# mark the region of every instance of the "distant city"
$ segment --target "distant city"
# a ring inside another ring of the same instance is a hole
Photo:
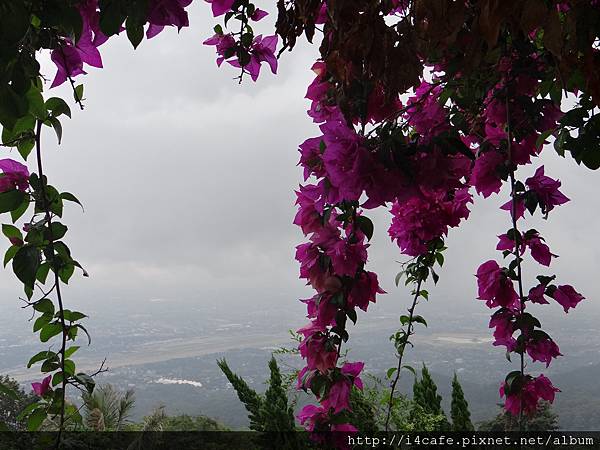
[[[243,310],[186,301],[151,299],[142,305],[126,304],[117,309],[108,307],[90,314],[89,325],[93,339],[92,345],[80,349],[78,364],[83,370],[94,371],[105,358],[109,371],[98,376],[98,383],[110,383],[121,389],[136,389],[135,419],[140,419],[158,406],[165,404],[169,413],[203,414],[217,419],[232,428],[242,428],[248,425],[246,412],[229,384],[216,365],[216,359],[226,358],[232,368],[258,390],[262,390],[267,376],[266,364],[272,352],[278,348],[295,346],[288,331],[302,326],[301,310],[292,308]],[[413,341],[415,348],[408,351],[406,363],[418,368],[425,362],[433,374],[442,395],[449,400],[451,378],[456,371],[461,380],[475,421],[489,419],[498,412],[498,384],[512,366],[504,357],[503,349],[491,345],[491,336],[487,329],[488,318],[484,309],[467,321],[464,312],[454,309],[443,313],[444,320],[429,320],[429,328],[419,327]],[[599,316],[587,315],[578,318],[579,327],[569,327],[569,332],[555,336],[567,358],[559,358],[549,370],[540,365],[532,369],[550,375],[562,391],[554,407],[564,429],[600,430],[600,394],[597,389],[597,380],[600,375],[600,339],[595,338]],[[380,308],[377,313],[359,317],[358,325],[351,331],[347,360],[365,360],[367,373],[386,382],[384,374],[394,363],[394,349],[388,338],[399,325],[398,313]],[[16,309],[3,318],[0,336],[1,373],[13,376],[25,385],[40,376],[36,369],[25,370],[28,357],[41,349],[30,333],[26,315]],[[301,360],[293,354],[279,355],[282,369],[289,372],[300,367]],[[414,375],[407,371],[401,381],[401,391],[410,395]],[[551,329],[560,330],[560,315],[544,319]]]

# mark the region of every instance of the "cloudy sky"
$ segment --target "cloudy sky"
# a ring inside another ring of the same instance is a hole
[[[198,302],[234,303],[239,309],[270,306],[298,310],[300,324],[302,309],[297,301],[309,292],[297,278],[298,267],[293,258],[294,248],[303,238],[293,223],[295,197],[293,193],[301,178],[296,146],[317,131],[305,112],[309,104],[303,98],[313,74],[309,71],[318,49],[304,45],[282,56],[277,77],[264,68],[258,83],[236,84],[234,68],[216,68],[213,48],[201,45],[215,25],[207,5],[196,1],[191,6],[191,27],[180,32],[171,29],[134,51],[123,35],[101,47],[105,67],[77,80],[85,83],[86,111],[73,108],[73,119],[64,123],[64,143],[58,147],[50,130],[45,136],[46,171],[53,185],[75,193],[85,205],[85,213],[73,205],[67,208],[64,221],[70,228],[68,240],[75,256],[89,271],[91,278],[74,280],[66,291],[67,302],[105,302],[107,308],[116,308],[120,302],[143,302],[155,298],[186,298]],[[600,291],[595,281],[600,265],[598,238],[600,199],[597,192],[600,174],[579,166],[569,157],[561,159],[548,147],[538,163],[545,164],[547,173],[564,181],[562,191],[574,201],[553,211],[549,221],[530,220],[560,257],[551,267],[561,282],[575,285],[588,299],[570,317],[600,311],[596,299]],[[509,216],[497,209],[507,199],[507,192],[486,200],[477,198],[469,221],[449,235],[447,260],[438,287],[430,289],[429,323],[442,320],[445,309],[459,307],[474,313],[486,309],[476,298],[475,270],[482,261],[497,257],[495,236],[509,229]],[[389,293],[377,307],[400,312],[408,302],[407,291],[394,287],[393,280],[403,258],[386,234],[390,215],[384,210],[369,213],[377,225],[370,253],[369,268],[379,273],[382,284]],[[0,312],[18,308],[19,285],[7,269],[0,273]],[[271,15],[260,23],[267,34],[275,19]],[[71,99],[65,85],[55,93]],[[556,304],[547,309],[558,316],[563,311]],[[55,70],[46,63],[47,78],[52,79]],[[522,177],[532,174],[534,166],[522,170]],[[525,265],[524,272],[532,275],[533,266]]]

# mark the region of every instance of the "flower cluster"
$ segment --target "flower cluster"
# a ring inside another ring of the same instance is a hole
[[[2,170],[2,174],[0,174],[0,193],[16,189],[24,191],[29,187],[29,172],[26,166],[9,158],[0,160],[0,170]]]
[[[379,285],[377,275],[364,269],[373,226],[362,210],[390,204],[393,217],[389,233],[405,254],[412,256],[423,255],[428,252],[428,243],[441,238],[470,214],[467,205],[472,202],[467,181],[471,164],[467,156],[445,146],[442,139],[449,127],[447,113],[436,97],[441,92],[425,81],[404,109],[398,99],[386,100],[381,86],[375,85],[364,100],[365,110],[348,108],[351,116],[339,106],[336,85],[324,62],[318,61],[311,67],[316,76],[307,89],[306,98],[311,102],[308,114],[319,127],[321,135],[308,139],[299,146],[300,160],[306,182],[297,192],[298,211],[294,221],[310,239],[296,248],[296,258],[300,264],[300,275],[317,293],[305,301],[310,324],[298,331],[303,337],[299,348],[301,356],[306,359],[306,366],[299,373],[298,387],[313,390],[321,406],[308,405],[298,417],[310,431],[331,429],[343,421],[343,412],[350,409],[349,398],[351,386],[361,387],[357,377],[363,365],[358,363],[352,365],[355,371],[351,373],[348,365],[337,368],[341,344],[349,337],[345,327],[347,317],[356,322],[356,308],[367,311],[369,304],[384,292]],[[404,134],[403,127],[391,130],[390,134],[376,133],[374,137],[365,135],[364,128],[367,123],[377,127],[394,117],[404,118],[407,127],[420,130],[422,135],[416,143]],[[434,98],[425,97],[433,92]],[[307,183],[312,176],[316,181]]]
[[[505,409],[513,415],[519,415],[521,408],[524,413],[529,415],[534,414],[537,410],[539,400],[542,399],[552,403],[554,400],[556,392],[560,392],[560,390],[553,386],[550,380],[542,374],[535,378],[529,376],[522,378],[515,374],[512,379],[516,381],[512,385],[518,385],[518,390],[509,390],[508,385],[505,381],[500,388],[500,397],[506,397]]]
[[[267,36],[255,35],[250,23],[259,21],[269,14],[265,11],[260,9],[248,1],[236,2],[232,0],[205,0],[211,4],[214,17],[225,15],[225,25],[234,16],[241,24],[238,32],[224,32],[222,26],[218,25],[214,28],[215,34],[203,42],[204,45],[215,46],[217,54],[217,63],[218,67],[225,61],[234,67],[242,69],[240,80],[244,73],[248,73],[254,82],[258,79],[263,61],[269,66],[273,74],[277,73],[278,62],[275,53],[278,39],[276,35]]]
[[[522,361],[526,354],[535,362],[542,362],[548,367],[554,359],[561,355],[558,345],[541,327],[539,320],[526,311],[527,303],[548,304],[547,296],[556,300],[567,311],[584,298],[571,285],[551,285],[556,276],[537,276],[538,283],[526,293],[522,273],[522,264],[527,249],[534,261],[547,268],[556,256],[536,229],[520,232],[519,225],[527,209],[533,215],[538,206],[545,216],[557,206],[570,201],[559,189],[562,183],[545,175],[543,165],[523,183],[514,178],[518,166],[531,163],[531,158],[537,156],[541,149],[536,144],[542,132],[556,127],[561,114],[557,106],[544,100],[534,108],[540,112],[540,117],[527,117],[539,83],[535,74],[539,63],[532,57],[523,59],[516,56],[501,58],[497,66],[502,79],[488,92],[483,116],[485,139],[473,139],[479,146],[479,154],[471,175],[471,180],[478,193],[486,197],[499,192],[504,179],[508,178],[511,188],[511,199],[500,208],[510,213],[512,226],[507,233],[500,235],[496,249],[512,259],[508,267],[501,267],[495,259],[484,263],[477,269],[478,297],[490,308],[497,308],[490,320],[489,327],[494,329],[494,345],[506,347],[507,352],[518,354]],[[552,402],[558,389],[543,374],[535,378],[516,370],[508,375],[500,390],[500,395],[506,398],[505,409],[514,415],[535,413],[539,399]]]
[[[51,58],[57,68],[57,72],[52,83],[51,87],[59,86],[69,79],[85,73],[84,64],[98,68],[103,68],[102,59],[98,48],[108,40],[108,36],[103,32],[100,26],[100,14],[98,0],[83,0],[76,6],[81,17],[82,25],[81,33],[77,40],[67,37],[60,37],[58,44],[51,52]],[[147,26],[146,35],[149,40],[161,32],[165,26],[175,26],[179,29],[189,26],[188,14],[185,9],[193,0],[149,0],[146,15]],[[123,27],[119,25],[117,32],[124,31]]]

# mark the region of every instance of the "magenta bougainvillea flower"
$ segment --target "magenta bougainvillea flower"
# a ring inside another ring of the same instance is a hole
[[[328,414],[326,410],[322,406],[318,406],[309,404],[302,408],[302,410],[298,413],[297,417],[302,425],[304,425],[307,431],[313,432],[318,424],[322,422],[326,422],[328,418]]]
[[[408,108],[406,114],[408,120],[418,133],[424,136],[434,136],[449,128],[447,121],[447,114],[444,108],[438,100],[443,88],[439,86],[434,86],[424,80],[419,87],[415,90],[415,95],[408,100]]]
[[[231,56],[226,56],[229,50],[235,47],[236,43],[233,35],[229,34],[216,34],[202,43],[205,45],[214,45],[218,56],[216,62],[219,67],[227,58],[233,57]]]
[[[75,48],[69,40],[65,40],[64,45],[62,45],[51,52],[51,58],[57,68],[57,72],[53,81],[51,87],[55,87],[60,85],[66,81],[70,77],[74,77],[78,75],[87,73],[83,69],[83,61],[79,51]]]
[[[0,176],[0,193],[14,189],[25,191],[29,186],[29,172],[26,166],[9,158],[0,160],[0,169],[3,172]]]
[[[475,162],[471,176],[471,183],[475,188],[477,192],[487,198],[493,193],[499,193],[503,182],[498,174],[498,167],[505,162],[504,156],[495,151],[489,151],[479,156]]]
[[[544,174],[544,166],[540,166],[536,171],[534,175],[526,180],[526,184],[531,191],[535,192],[542,206],[544,212],[550,212],[554,207],[568,202],[570,200],[558,190],[562,183],[558,180],[555,180],[549,177]]]
[[[537,361],[546,363],[546,367],[548,367],[553,359],[562,355],[559,350],[559,348],[553,340],[544,333],[542,337],[528,340],[526,347],[527,352],[534,362]]]
[[[277,74],[277,59],[274,52],[275,52],[278,39],[277,35],[267,36],[257,35],[259,36],[255,36],[249,51],[250,53],[250,61],[242,68],[250,74],[253,81],[257,80],[259,76],[262,62],[266,62],[270,67],[273,74]],[[232,59],[227,61],[231,65],[238,68],[242,67],[238,59]]]
[[[299,147],[299,151],[301,155],[299,163],[304,169],[304,178],[305,182],[311,175],[315,175],[318,178],[324,177],[326,173],[323,166],[322,155],[323,151],[322,146],[325,145],[321,137],[315,137],[305,140]],[[319,194],[320,196],[321,189],[319,189]]]
[[[486,301],[486,305],[491,308],[501,306],[507,308],[512,308],[518,300],[518,296],[514,288],[513,281],[509,279],[503,269],[498,266],[497,261],[491,260],[484,263],[478,268],[476,276],[478,281],[479,299]]]
[[[337,414],[343,410],[351,410],[350,405],[350,391],[354,385],[359,389],[363,388],[362,380],[358,377],[364,366],[364,362],[356,362],[354,363],[346,363],[342,366],[340,371],[341,375],[330,388],[326,397],[322,400],[321,404],[327,411],[331,410],[333,414]]]
[[[175,26],[179,29],[189,26],[189,22],[188,15],[185,9],[193,0],[150,0],[148,19],[149,27],[146,33],[146,37],[150,39],[162,32],[165,26]]]
[[[540,284],[530,289],[528,296],[528,298],[532,303],[543,304],[549,304],[549,303],[544,296],[546,288],[546,284]]]
[[[505,408],[510,413],[515,416],[519,415],[521,407],[521,398],[523,405],[523,412],[528,415],[534,414],[537,410],[537,406],[540,399],[546,400],[551,403],[554,401],[555,393],[560,391],[558,388],[554,387],[549,379],[542,374],[535,378],[528,379],[518,392],[513,392],[509,395],[505,395],[505,382],[500,388],[500,397],[506,397]]]
[[[427,242],[433,239],[447,234],[448,228],[458,226],[461,220],[467,218],[469,214],[467,205],[472,202],[472,198],[467,189],[457,191],[454,197],[450,198],[442,191],[415,196],[403,202],[394,202],[390,211],[393,216],[391,225],[388,232],[392,239],[396,241],[398,245],[405,254],[412,256],[417,256],[427,252]]]
[[[525,241],[526,245],[530,248],[531,255],[538,263],[547,267],[549,266],[552,258],[557,256],[551,252],[549,248],[543,241],[539,234],[537,234],[530,238]]]
[[[303,334],[305,338],[300,345],[299,349],[301,356],[307,360],[307,367],[311,370],[315,369],[322,373],[327,373],[328,370],[334,367],[337,360],[337,353],[334,347],[329,345],[327,337],[322,333],[326,330],[323,326],[312,324],[298,330],[298,333]]]
[[[35,382],[31,384],[32,388],[34,392],[37,396],[42,397],[50,390],[50,387],[51,375],[46,376],[41,382]]]
[[[514,312],[508,309],[500,309],[492,315],[489,324],[489,328],[495,328],[493,335],[495,339],[493,343],[494,346],[505,346],[508,351],[513,351],[516,346],[516,340],[513,336],[515,329],[515,316]]]
[[[376,303],[376,294],[385,294],[386,292],[380,287],[377,276],[374,272],[362,271],[355,279],[351,289],[348,295],[347,302],[350,307],[357,307],[366,312],[370,303]]]
[[[212,11],[214,18],[224,14],[229,11],[230,11],[235,0],[205,0],[206,2],[211,4]]]
[[[565,313],[569,313],[568,312],[570,308],[575,308],[579,302],[586,298],[579,293],[570,285],[561,285],[552,293],[552,297],[564,308]]]
[[[515,247],[515,243],[514,240],[510,239],[507,234],[498,235],[499,241],[496,247],[496,250],[502,251],[506,250],[513,251]],[[525,251],[525,244],[521,239],[521,244],[519,247],[519,254],[522,255]]]
[[[537,232],[533,235],[528,237],[529,238],[520,237],[519,255],[523,255],[526,248],[529,248],[531,252],[531,256],[539,263],[547,267],[549,267],[552,257],[558,257],[551,252],[548,246],[544,242],[542,237]],[[513,251],[516,243],[505,234],[498,236],[499,240],[496,249],[502,251],[506,250]]]
[[[336,274],[342,276],[346,275],[349,276],[354,277],[357,271],[367,260],[367,248],[369,247],[362,242],[351,243],[348,239],[342,239],[335,244],[327,251],[327,255],[331,258],[331,263]]]
[[[98,68],[103,68],[101,56],[97,48],[106,42],[109,38],[101,31],[99,23],[98,0],[87,0],[82,2],[77,6],[82,20],[82,31],[78,41],[74,45],[72,40],[67,38],[62,41],[59,46],[52,51],[51,58],[57,67],[57,71],[51,87],[57,86],[63,83],[70,77],[74,77],[78,75],[87,73],[83,70],[83,64]]]
[[[250,19],[254,21],[259,21],[268,15],[268,12],[265,11],[260,9],[261,8],[256,8],[252,15],[250,15]]]
[[[519,198],[515,202],[514,210],[516,218],[519,219],[524,217],[525,209],[525,204],[523,200]],[[508,211],[512,217],[513,213],[513,202],[511,199],[500,207],[501,210]]]
[[[277,73],[278,62],[274,52],[275,52],[278,39],[277,35],[265,36],[259,35],[255,37],[250,50],[250,60],[249,64],[245,66],[253,81],[257,80],[260,73],[261,63],[266,62],[269,66],[273,74]]]

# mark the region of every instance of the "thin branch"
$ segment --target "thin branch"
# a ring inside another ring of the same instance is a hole
[[[525,307],[524,294],[522,280],[522,276],[521,257],[519,249],[521,244],[521,237],[519,233],[517,222],[517,199],[515,173],[515,169],[512,163],[511,142],[511,134],[509,108],[508,95],[505,100],[507,119],[507,147],[509,164],[511,165],[509,174],[511,187],[511,210],[512,226],[514,233],[514,254],[517,265],[517,277],[519,296],[519,314],[521,317],[524,313]],[[523,390],[521,389],[519,396],[520,407],[519,408],[519,431],[523,431]],[[525,367],[524,354],[526,349],[520,348],[520,365],[521,379],[524,378]]]
[[[421,290],[422,279],[420,278],[417,284],[412,304],[410,308],[408,309],[409,315],[408,325],[405,338],[398,351],[398,363],[395,377],[392,383],[386,417],[385,424],[385,431],[389,432],[389,421],[390,421],[393,404],[395,390],[400,377],[404,352],[409,339],[414,332],[413,322],[415,309],[418,302],[418,298]]]
[[[68,329],[64,317],[64,310],[62,297],[60,289],[60,280],[58,274],[58,267],[56,267],[54,257],[54,240],[51,232],[48,241],[48,248],[53,257],[51,264],[52,269],[54,273],[54,280],[59,311],[62,332],[62,336],[60,355],[60,363],[62,375],[62,396],[60,408],[60,415],[59,428],[56,443],[56,448],[59,448],[64,427],[65,419],[67,377],[65,373],[65,354]],[[46,190],[46,183],[44,179],[41,151],[41,139],[42,121],[37,120],[36,138],[35,140],[38,171],[40,182],[42,198],[46,219],[46,225],[50,228],[52,218]]]

